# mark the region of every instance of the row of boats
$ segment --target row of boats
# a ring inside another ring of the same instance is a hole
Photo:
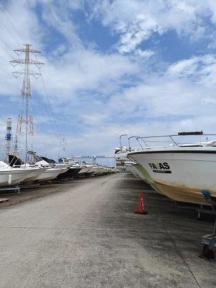
[[[96,164],[88,164],[84,162],[79,162],[72,159],[66,158],[62,158],[57,162],[51,159],[45,157],[41,157],[32,152],[28,152],[31,160],[25,164],[19,157],[13,155],[9,155],[8,159],[8,163],[0,161],[0,187],[13,187],[14,185],[30,183],[38,183],[45,182],[57,179],[68,179],[76,177],[98,176],[103,175],[114,173],[115,169],[111,167],[108,167]]]
[[[206,193],[214,199],[216,196],[216,141],[208,139],[216,136],[215,134],[205,134],[201,131],[196,132],[181,132],[176,135],[171,135],[144,137],[136,136],[129,137],[129,148],[122,147],[115,150],[117,167],[121,169],[125,169],[152,186],[153,189],[175,201],[197,204],[202,205],[208,204],[205,198]],[[133,138],[139,143],[140,148],[134,149],[130,148],[130,143]],[[185,136],[187,136],[187,142],[185,142]],[[195,140],[194,137],[199,138]]]

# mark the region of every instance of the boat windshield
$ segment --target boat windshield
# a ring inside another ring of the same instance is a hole
[[[199,132],[180,132],[177,134],[169,135],[147,136],[133,136],[129,137],[129,138],[130,150],[133,142],[133,148],[132,150],[148,149],[152,148],[183,147],[216,147],[216,134],[205,134],[201,131]]]

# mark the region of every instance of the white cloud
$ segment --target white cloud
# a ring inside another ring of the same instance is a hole
[[[216,71],[216,57],[213,55],[203,55],[205,56],[194,57],[180,61],[176,63],[173,63],[168,69],[167,73],[170,77],[190,79],[190,81],[193,81],[198,82],[206,87],[207,89],[213,87],[216,83],[216,79],[215,75]]]
[[[147,59],[151,57],[155,54],[153,51],[149,50],[136,49],[135,54],[135,55],[140,57],[144,59]]]
[[[80,39],[76,30],[76,27],[74,23],[71,18],[71,8],[75,9],[75,8],[79,9],[79,1],[75,1],[74,3],[71,1],[67,2],[63,1],[54,1],[47,3],[47,5],[43,5],[42,14],[42,18],[45,23],[50,27],[54,28],[55,30],[63,35],[71,47],[73,47],[77,49],[82,48],[83,45],[81,40]],[[49,38],[46,40],[44,37],[44,42],[48,42]],[[52,37],[51,35],[48,37]]]
[[[203,37],[207,37],[211,38],[211,33],[208,32],[208,24],[203,18],[208,18],[212,24],[216,24],[216,4],[214,0],[199,1],[195,0],[158,0],[152,1],[146,0],[142,1],[138,0],[116,0],[112,1],[106,0],[102,1],[97,1],[92,12],[93,17],[98,17],[102,20],[104,25],[109,27],[120,36],[119,47],[119,52],[124,53],[133,52],[143,42],[151,37],[154,33],[163,34],[169,31],[175,31],[179,36],[183,35],[187,35],[190,39],[194,41]]]
[[[197,69],[197,67],[199,64],[199,58],[197,57],[193,57],[195,58],[192,58],[180,61],[171,65],[168,70],[168,74],[172,76],[186,76],[194,74],[194,73]],[[187,73],[186,75],[184,74]]]
[[[108,91],[124,76],[136,74],[139,70],[139,66],[128,59],[127,58],[117,54],[113,54],[103,55],[95,51],[87,50],[80,50],[66,54],[58,61],[51,63],[47,63],[43,69],[43,72],[46,84],[47,91],[50,96],[54,94],[64,101],[70,99],[78,91],[94,90],[100,93]]]
[[[81,115],[81,118],[84,124],[91,126],[98,126],[105,123],[103,122],[106,120],[107,120],[108,115],[106,114],[108,113],[104,113],[102,114],[98,112],[96,112],[94,113]]]

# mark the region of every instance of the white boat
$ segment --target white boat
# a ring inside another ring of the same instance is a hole
[[[94,165],[90,164],[84,164],[81,166],[81,170],[79,172],[80,175],[89,175],[93,174],[93,169]]]
[[[10,154],[8,156],[8,162],[10,166],[10,167],[15,168],[24,168],[29,170],[29,174],[28,175],[22,182],[22,183],[31,182],[35,180],[38,176],[44,172],[45,168],[34,166],[36,165],[31,165],[28,163],[24,163],[21,159],[14,155]]]
[[[139,179],[142,179],[137,170],[135,164],[136,166],[136,162],[128,160],[129,161],[125,161],[126,172],[127,172],[131,174],[135,177]]]
[[[134,161],[127,161],[129,162],[125,162],[126,170],[128,172],[132,174],[137,178],[138,178],[151,185],[152,185],[152,180],[146,172],[144,168],[143,170],[143,166],[138,163],[137,163]]]
[[[126,171],[132,174],[136,177],[150,184],[147,175],[145,175],[145,172],[140,164],[135,162],[134,159],[132,162],[128,157],[128,152],[129,154],[132,150],[130,146],[128,148],[124,146],[123,147],[121,146],[120,148],[116,148],[115,151],[116,169],[117,169],[122,172]],[[130,140],[131,137],[127,138]],[[135,137],[137,136],[132,136]]]
[[[126,167],[125,163],[129,160],[127,157],[127,155],[129,151],[126,147],[122,147],[122,145],[120,148],[116,148],[114,152],[115,153],[115,157],[116,167],[119,171],[126,171]]]
[[[46,181],[53,180],[59,175],[62,173],[63,173],[68,169],[62,168],[46,168],[44,172],[43,172],[33,180],[36,181]]]
[[[17,168],[13,168],[11,167],[7,164],[1,161],[0,162],[0,186],[9,186],[18,184],[22,182],[30,176],[32,172],[28,167]]]
[[[67,158],[63,157],[63,158],[58,159],[59,163],[56,163],[56,167],[62,167],[58,165],[65,165],[68,169],[67,171],[63,173],[58,176],[58,179],[63,179],[72,178],[76,177],[81,169],[81,167],[79,163],[73,159],[71,158]]]
[[[202,142],[198,144],[180,144],[173,146],[168,146],[161,148],[144,148],[143,150],[129,153],[128,157],[143,167],[144,176],[158,192],[176,201],[200,204],[206,204],[202,192],[207,191],[214,197],[216,197],[216,142]],[[170,135],[173,137],[178,135]]]
[[[23,183],[35,181],[37,177],[39,177],[43,172],[44,174],[44,172],[46,168],[34,167],[28,167],[29,171],[29,175],[27,175],[27,177],[21,182]]]
[[[111,169],[108,167],[103,166],[99,165],[94,165],[91,170],[95,176],[98,176],[108,174],[111,172]]]
[[[42,160],[35,163],[38,167],[45,168],[45,170],[33,180],[38,181],[46,181],[53,180],[59,175],[67,171],[68,169],[68,167],[65,167],[65,164],[64,167],[51,167],[46,161]]]

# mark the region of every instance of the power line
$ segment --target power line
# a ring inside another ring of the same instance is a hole
[[[42,83],[44,95],[46,99],[45,104],[47,104],[49,105],[45,105],[47,112],[47,113],[51,115],[51,118],[53,122],[55,125],[55,127],[59,127],[60,129],[59,121],[56,120],[56,113],[55,113],[50,100],[49,99],[45,82],[43,75],[41,74]],[[62,141],[63,151],[65,151],[65,137],[64,137],[59,132],[55,133],[59,140],[60,147]],[[46,102],[47,100],[47,103]]]

